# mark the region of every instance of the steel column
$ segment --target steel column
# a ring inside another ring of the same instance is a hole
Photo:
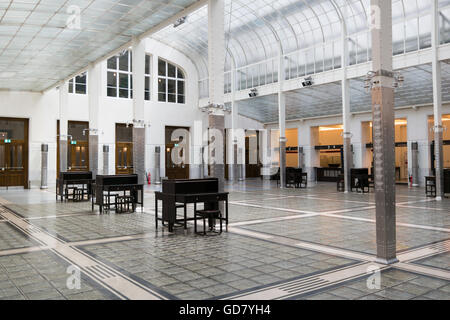
[[[88,92],[89,114],[89,168],[92,173],[94,178],[98,174],[99,144],[99,114],[101,91],[102,86],[101,77],[102,72],[101,65],[97,64],[98,65],[90,65],[88,71]]]
[[[224,111],[219,108],[224,106],[224,73],[225,51],[224,11],[224,0],[208,0],[208,63],[209,85],[209,101],[211,105],[219,107],[215,109],[211,109],[208,119],[209,135],[209,140],[211,143],[214,136],[214,142],[208,148],[210,163],[210,176],[215,177],[219,179],[219,190],[223,190],[224,178],[224,163],[223,159],[224,151],[223,135],[224,135],[225,122]]]
[[[133,159],[134,173],[138,175],[138,179],[139,183],[145,183],[146,179],[145,154],[145,132],[144,109],[144,82],[145,76],[144,72],[145,66],[145,39],[141,40],[133,39],[132,57],[133,89]]]
[[[284,58],[282,50],[281,42],[278,43],[279,47],[278,56],[279,60],[278,67],[278,110],[279,132],[279,156],[280,178],[280,188],[285,188],[286,178],[286,139],[285,135],[286,123],[286,107],[285,96],[283,92],[283,84],[285,76],[284,62]]]
[[[68,86],[67,82],[62,82],[59,87],[59,148],[60,156],[59,154],[60,166],[60,172],[67,172],[67,166],[68,158],[67,160],[68,146],[68,121],[67,117],[68,101]]]
[[[341,48],[342,52],[341,59],[342,71],[341,78],[342,100],[343,134],[343,163],[344,177],[345,191],[347,192],[351,191],[350,181],[351,181],[350,169],[352,166],[353,160],[352,162],[351,139],[351,134],[349,129],[350,119],[350,86],[349,81],[347,78],[348,51],[347,27],[344,18],[345,17],[341,17]]]
[[[438,0],[431,0],[432,5],[431,8],[432,28],[431,32],[432,44],[432,68],[433,90],[434,135],[435,146],[434,144],[435,160],[436,192],[436,200],[441,200],[444,194],[443,185],[443,137],[442,114],[442,91],[441,84],[442,80],[441,75],[441,64],[438,57],[439,37],[439,13]]]
[[[373,134],[375,194],[376,210],[376,226],[377,260],[385,264],[390,264],[398,261],[396,257],[396,219],[395,196],[395,130],[394,95],[392,65],[392,4],[390,0],[371,0],[372,14],[372,44],[373,70],[375,74],[372,80],[372,100]]]

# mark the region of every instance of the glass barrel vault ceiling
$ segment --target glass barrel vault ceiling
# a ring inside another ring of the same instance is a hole
[[[341,91],[340,81],[286,92],[286,119],[289,120],[342,114]],[[426,64],[400,70],[402,74],[405,78],[404,85],[396,89],[395,96],[395,108],[399,107],[414,106],[426,104],[431,104],[433,100],[431,65]],[[278,106],[277,95],[275,94],[238,101],[239,113],[244,116],[266,123],[278,121]],[[364,90],[363,78],[350,79],[350,96],[351,112],[357,113],[371,110],[371,95]],[[442,78],[442,98],[444,102],[450,102],[450,61],[446,61],[441,64]]]
[[[341,15],[346,23],[349,46],[349,64],[355,64],[369,61],[371,57],[369,28],[370,0],[225,0],[225,24],[227,55],[225,70],[231,70],[231,54],[237,65],[237,89],[244,89],[277,81],[277,71],[278,39],[280,40],[286,63],[286,75],[288,79],[333,69],[340,68],[341,46],[340,40],[341,32]],[[392,0],[393,18],[393,54],[400,54],[430,47],[431,41],[430,0]],[[176,28],[169,26],[152,37],[187,54],[196,64],[201,82],[207,78],[207,34],[208,30],[207,7],[202,8],[189,16],[185,23]],[[440,0],[441,43],[450,42],[450,0]],[[200,96],[205,97],[207,93],[207,84],[201,84]]]
[[[83,68],[93,61],[129,42],[133,36],[141,34],[193,4],[197,0],[42,0],[0,0],[0,89],[42,91]],[[71,17],[76,19],[68,23]]]

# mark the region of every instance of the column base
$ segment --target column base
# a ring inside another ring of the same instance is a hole
[[[375,261],[375,262],[387,265],[393,264],[398,262],[400,261],[396,258],[389,259],[379,258],[377,257]]]

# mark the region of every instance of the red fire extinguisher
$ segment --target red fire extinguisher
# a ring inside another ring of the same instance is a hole
[[[147,175],[147,181],[150,186],[151,183],[151,175],[150,171]]]
[[[411,174],[409,177],[409,187],[412,187],[413,182],[413,178]]]

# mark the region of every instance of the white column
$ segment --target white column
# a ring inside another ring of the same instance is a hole
[[[59,87],[59,140],[60,164],[60,172],[67,172],[67,159],[68,137],[67,138],[68,131],[68,121],[67,117],[68,103],[68,82],[62,82]]]
[[[431,36],[432,40],[432,68],[433,90],[433,102],[434,124],[435,169],[436,183],[436,200],[441,200],[443,196],[443,142],[442,109],[441,68],[440,62],[438,58],[439,36],[439,15],[438,0],[431,0],[432,4],[431,8],[432,28]]]
[[[99,132],[100,134],[99,125],[99,113],[102,84],[101,79],[102,69],[100,63],[95,65],[90,65],[88,71],[88,92],[89,114],[89,168],[92,172],[94,177],[98,174],[99,170]]]
[[[133,91],[133,160],[134,172],[138,175],[139,183],[144,183],[146,180],[145,176],[146,172],[145,161],[145,133],[144,110],[144,101],[145,53],[145,39],[140,40],[135,38],[133,39],[132,54]]]
[[[232,68],[231,69],[231,113],[232,111],[231,118],[231,133],[229,143],[231,144],[231,148],[228,149],[231,150],[231,155],[230,159],[231,161],[229,167],[229,174],[230,180],[234,181],[238,181],[238,141],[237,136],[236,129],[238,129],[238,113],[239,115],[238,105],[235,100],[236,82],[236,65],[235,61],[233,57],[231,57]]]
[[[347,30],[345,21],[342,21],[341,24],[342,31],[341,40],[341,49],[342,53],[341,58],[342,72],[341,77],[342,99],[343,132],[343,150],[344,154],[343,157],[344,161],[343,166],[344,174],[345,192],[350,192],[350,169],[352,166],[351,137],[350,126],[350,89],[349,80],[347,79],[348,49]]]
[[[209,84],[209,100],[211,108],[208,119],[209,125],[210,141],[215,141],[214,144],[209,145],[208,149],[210,162],[210,175],[219,179],[219,189],[223,189],[224,175],[224,163],[223,158],[224,152],[223,137],[225,124],[224,113],[220,108],[224,106],[224,73],[225,51],[224,13],[224,0],[208,0],[208,62]]]
[[[286,107],[285,96],[283,92],[283,84],[285,76],[284,59],[281,42],[279,42],[278,53],[278,117],[280,137],[279,149],[280,175],[280,188],[284,188],[286,180],[286,139],[285,135],[286,123]]]

